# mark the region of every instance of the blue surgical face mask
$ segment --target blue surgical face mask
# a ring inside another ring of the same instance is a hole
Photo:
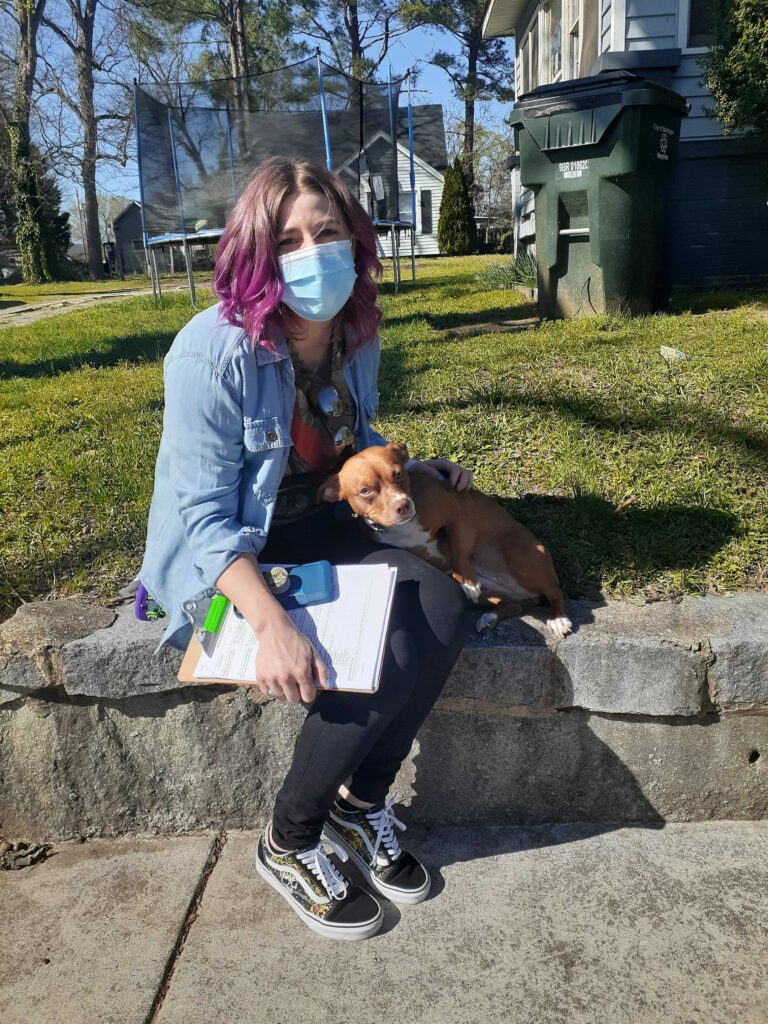
[[[356,278],[356,274],[350,241],[345,239],[321,244],[297,250],[277,257],[284,286],[281,300],[304,319],[315,321],[326,321],[332,319],[345,304],[352,292]]]

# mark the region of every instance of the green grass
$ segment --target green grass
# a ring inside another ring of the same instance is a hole
[[[473,276],[498,256],[420,261],[415,288],[406,277],[399,296],[385,283],[379,429],[421,457],[445,455],[475,469],[477,486],[498,496],[549,545],[568,593],[661,596],[768,588],[768,321],[764,294],[732,295],[733,308],[632,320],[615,317],[550,323],[508,334],[455,334],[451,328],[500,319],[528,319],[535,310],[518,291],[482,290]],[[41,595],[84,592],[106,599],[132,577],[140,562],[162,415],[162,355],[192,312],[183,294],[174,294],[157,309],[143,296],[0,331],[0,523],[0,614],[7,615],[18,603]],[[669,368],[657,353],[661,343],[684,350],[691,358]],[[714,300],[687,293],[682,308],[711,309]]]

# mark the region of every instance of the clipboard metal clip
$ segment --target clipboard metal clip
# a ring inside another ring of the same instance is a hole
[[[208,588],[181,603],[182,610],[192,624],[196,638],[202,644],[206,635],[204,625],[210,611],[212,602],[219,592],[214,588]]]

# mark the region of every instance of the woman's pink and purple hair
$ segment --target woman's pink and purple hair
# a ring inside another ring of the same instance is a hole
[[[382,314],[376,302],[378,288],[374,278],[381,278],[382,265],[376,254],[374,227],[369,216],[338,175],[308,161],[274,156],[262,162],[253,173],[229,217],[218,246],[212,287],[221,304],[222,315],[229,322],[243,326],[255,343],[274,351],[270,327],[275,323],[285,334],[296,316],[281,300],[283,288],[277,256],[276,234],[281,203],[289,194],[308,191],[324,194],[341,215],[355,244],[356,281],[351,295],[337,317],[346,326],[348,339],[347,358],[356,349],[375,340]]]

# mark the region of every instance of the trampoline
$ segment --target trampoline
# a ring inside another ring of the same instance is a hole
[[[221,236],[226,220],[253,168],[264,158],[277,155],[305,159],[322,164],[339,174],[370,215],[378,235],[389,233],[395,292],[401,284],[400,232],[410,232],[411,276],[415,282],[415,253],[416,201],[410,68],[402,77],[381,82],[363,82],[323,62],[318,49],[314,57],[248,78],[154,84],[133,82],[143,238],[155,299],[162,293],[156,251],[173,244],[183,249],[191,303],[197,305],[191,252],[194,246],[215,244]],[[398,116],[400,94],[407,94],[407,139],[411,200],[411,220],[402,220],[399,201],[398,144],[406,146]]]

